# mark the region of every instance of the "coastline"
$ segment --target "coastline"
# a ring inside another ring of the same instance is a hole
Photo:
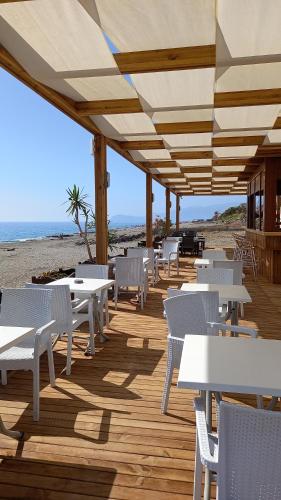
[[[24,241],[0,242],[0,287],[16,287],[21,286],[26,282],[31,281],[32,276],[41,274],[50,270],[56,270],[63,268],[75,267],[78,263],[87,259],[87,253],[84,245],[79,244],[81,240],[78,233],[61,239],[52,237],[48,237],[41,239],[32,239]],[[215,224],[205,223],[201,225],[196,224],[196,228],[205,236],[207,246],[212,247],[233,247],[234,243],[231,234],[231,229],[227,227],[220,227]],[[133,227],[118,229],[114,230],[117,237],[122,240],[117,244],[113,251],[109,252],[111,255],[123,253],[123,248],[137,246],[139,240],[145,238],[130,240],[146,230],[143,226],[135,226]],[[189,223],[182,223],[181,227],[195,227],[195,224]],[[95,256],[95,244],[90,245]],[[242,228],[232,229],[236,231]]]

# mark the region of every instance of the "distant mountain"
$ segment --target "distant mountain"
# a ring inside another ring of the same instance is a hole
[[[181,207],[180,216],[180,221],[190,221],[200,219],[211,219],[216,211],[222,213],[231,206],[233,205],[233,202],[226,202],[221,203],[217,203],[213,205],[201,206],[197,206]],[[117,225],[124,226],[142,225],[145,224],[145,216],[139,216],[127,215],[115,215],[110,217],[110,221],[111,225],[117,227]],[[171,219],[174,223],[176,218],[175,210],[171,210]],[[154,216],[158,215],[164,218],[166,214],[162,213],[158,213],[154,212]]]

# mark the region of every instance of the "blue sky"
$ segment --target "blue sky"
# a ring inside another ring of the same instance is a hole
[[[5,71],[0,69],[0,95],[5,97],[1,102],[0,167],[1,171],[0,194],[0,221],[58,221],[67,220],[65,213],[65,189],[75,183],[84,188],[89,197],[89,202],[93,202],[94,180],[93,173],[93,158],[91,154],[91,134],[56,109]],[[111,177],[111,184],[108,194],[109,215],[119,214],[145,215],[145,174],[114,152],[108,148],[108,167]],[[229,201],[229,206],[238,204],[246,200],[244,196],[214,197],[201,196],[203,197],[184,197],[181,203],[182,208],[222,205]],[[165,212],[165,189],[157,183],[153,182],[155,201],[153,208],[154,215]],[[172,210],[175,206],[175,197],[171,194]]]

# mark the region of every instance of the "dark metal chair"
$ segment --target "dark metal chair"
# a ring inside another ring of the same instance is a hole
[[[187,252],[192,254],[193,255],[195,253],[196,249],[196,245],[194,241],[194,238],[195,237],[187,235],[189,236],[183,236],[183,238],[181,244],[181,253],[184,254]]]

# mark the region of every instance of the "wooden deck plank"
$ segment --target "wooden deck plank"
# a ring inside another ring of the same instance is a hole
[[[177,287],[184,281],[193,281],[196,275],[190,258],[183,258],[179,276],[173,274],[169,280],[162,275],[163,279],[150,291],[145,309],[141,312],[132,297],[121,296],[117,312],[110,306],[110,341],[101,345],[97,340],[97,352],[93,358],[86,358],[83,352],[88,338],[83,332],[78,332],[74,342],[72,375],[66,378],[64,370],[66,353],[66,340],[58,342],[55,349],[56,388],[49,387],[47,360],[43,357],[41,365],[41,414],[39,423],[32,422],[32,378],[29,372],[16,372],[9,375],[7,386],[0,386],[0,401],[2,418],[9,427],[25,430],[25,440],[22,444],[0,435],[2,462],[0,466],[1,497],[12,498],[29,498],[59,500],[66,498],[73,500],[88,498],[99,499],[169,500],[192,498],[195,438],[195,421],[192,403],[195,392],[181,391],[176,387],[176,372],[172,384],[168,414],[164,416],[159,413],[166,364],[166,330],[162,302],[168,285]],[[245,305],[245,319],[240,323],[257,328],[262,336],[269,338],[280,338],[280,285],[272,285],[262,280],[255,281],[247,277],[247,286],[254,303]],[[247,395],[229,395],[228,399],[247,404],[255,405],[255,398]]]

